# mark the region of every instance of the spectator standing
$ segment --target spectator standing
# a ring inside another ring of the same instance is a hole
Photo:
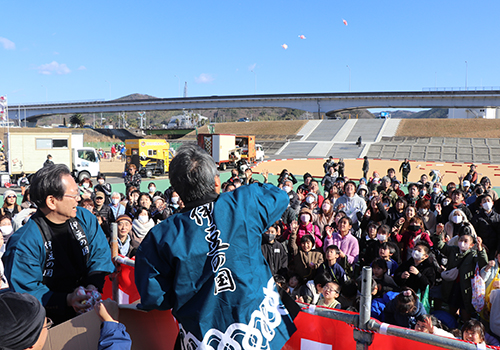
[[[408,181],[408,176],[411,171],[411,166],[409,161],[406,157],[403,162],[402,162],[398,171],[402,173],[402,177],[403,185],[406,185]]]
[[[363,174],[363,178],[367,179],[368,178],[369,166],[369,161],[367,156],[364,156],[364,159],[362,167]]]
[[[124,179],[124,181],[126,188],[126,190],[127,194],[130,187],[135,187],[140,190],[140,185],[142,180],[141,175],[137,172],[137,168],[135,164],[130,164],[128,170],[127,174]]]

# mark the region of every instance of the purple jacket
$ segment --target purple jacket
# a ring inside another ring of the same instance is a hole
[[[347,257],[349,263],[352,267],[358,260],[359,256],[359,244],[357,239],[350,233],[349,233],[343,238],[338,232],[334,232],[331,238],[326,237],[324,243],[325,248],[331,245],[336,245]]]

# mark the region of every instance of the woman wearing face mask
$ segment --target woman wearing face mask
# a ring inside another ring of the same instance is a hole
[[[435,214],[430,210],[431,206],[430,200],[421,198],[417,201],[416,206],[417,212],[417,216],[421,218],[424,224],[426,231],[431,235],[435,233],[435,228],[437,224],[437,220]]]
[[[335,214],[332,203],[331,202],[328,198],[323,201],[319,215],[316,215],[314,222],[319,228],[320,233],[321,232],[325,231],[324,230],[325,225],[330,225],[334,222]]]
[[[413,248],[412,257],[397,268],[394,275],[394,279],[399,286],[404,287],[408,287],[412,289],[416,292],[424,293],[427,286],[432,287],[435,282],[435,270],[433,262],[429,259],[430,247],[426,242],[421,241]]]
[[[292,222],[290,229],[291,231],[289,244],[292,252],[295,256],[298,252],[298,248],[300,244],[302,237],[306,235],[311,235],[315,240],[315,244],[316,248],[321,248],[323,244],[321,237],[321,232],[318,226],[313,223],[313,215],[311,210],[307,208],[302,208],[299,214],[299,222]]]
[[[444,226],[440,223],[435,230],[438,237],[437,247],[448,259],[447,270],[453,269],[454,267],[458,267],[458,277],[453,281],[447,281],[443,279],[442,285],[442,293],[444,300],[448,302],[451,314],[454,316],[459,308],[463,321],[469,320],[474,312],[472,304],[472,293],[471,280],[474,275],[476,264],[478,264],[480,269],[487,265],[488,261],[486,252],[483,247],[481,238],[477,236],[477,240],[466,230],[463,231],[458,240],[458,246],[454,246],[446,244],[444,239],[445,233]],[[474,247],[477,241],[477,248]]]
[[[94,185],[94,194],[98,192],[103,192],[105,196],[105,200],[104,203],[105,205],[109,205],[112,192],[111,184],[107,183],[105,175],[101,173],[99,173],[97,177],[97,183],[95,187]]]
[[[162,193],[158,191],[157,192],[157,188],[154,182],[150,182],[148,185],[148,193],[151,198],[151,199],[156,196]]]
[[[417,217],[413,217],[409,222],[407,229],[401,234],[397,234],[393,235],[394,240],[402,244],[403,253],[402,256],[402,260],[406,261],[411,258],[414,249],[416,245],[420,241],[426,241],[431,247],[433,244],[427,232],[425,232],[422,220]]]
[[[457,245],[460,233],[465,229],[469,230],[473,236],[476,236],[476,232],[474,226],[468,221],[467,216],[463,213],[461,209],[454,209],[450,214],[448,218],[448,222],[444,225],[445,235],[445,239],[448,245]]]
[[[0,217],[0,229],[3,240],[5,244],[6,245],[9,239],[12,235],[14,231],[13,230],[12,222],[9,216],[7,215],[3,215],[1,216]]]
[[[182,201],[179,196],[177,192],[173,191],[169,200],[168,208],[170,209],[171,213],[170,215],[174,214],[180,211],[184,206]]]
[[[444,200],[446,197],[443,192],[442,188],[442,184],[439,182],[437,182],[433,184],[432,191],[430,194],[431,198],[430,199],[431,206],[431,210],[435,211],[435,205],[438,204],[442,204]]]
[[[84,199],[91,198],[93,193],[93,186],[92,182],[89,178],[85,178],[80,181],[79,186],[80,194],[83,200]]]
[[[132,225],[132,231],[130,235],[131,237],[131,244],[134,248],[138,248],[140,244],[150,229],[154,227],[154,222],[148,209],[139,206],[133,220]]]
[[[318,206],[318,196],[314,193],[311,192],[306,195],[303,205],[302,203],[302,208],[307,208],[312,211],[312,213],[316,215],[319,214],[320,210]]]
[[[480,203],[478,212],[473,216],[472,223],[477,233],[482,239],[485,245],[489,250],[488,254],[489,260],[493,260],[495,256],[495,250],[499,247],[500,241],[498,236],[500,228],[500,215],[493,209],[494,203],[490,195],[485,194],[477,198],[477,202]]]

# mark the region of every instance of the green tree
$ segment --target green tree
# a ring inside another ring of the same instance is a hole
[[[75,126],[78,125],[81,129],[85,125],[85,121],[84,117],[80,114],[73,114],[70,119],[70,123]]]

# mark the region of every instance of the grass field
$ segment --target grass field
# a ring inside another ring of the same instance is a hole
[[[276,138],[282,138],[288,135],[295,135],[307,122],[307,120],[291,120],[289,121],[271,121],[249,122],[241,122],[221,123],[215,124],[215,133],[220,134],[258,135],[276,136]],[[208,133],[208,126],[197,129],[199,133]],[[192,132],[185,136],[187,138],[195,138],[196,132]]]
[[[500,119],[403,119],[399,125],[396,136],[431,137],[448,137],[471,138],[500,138]]]

